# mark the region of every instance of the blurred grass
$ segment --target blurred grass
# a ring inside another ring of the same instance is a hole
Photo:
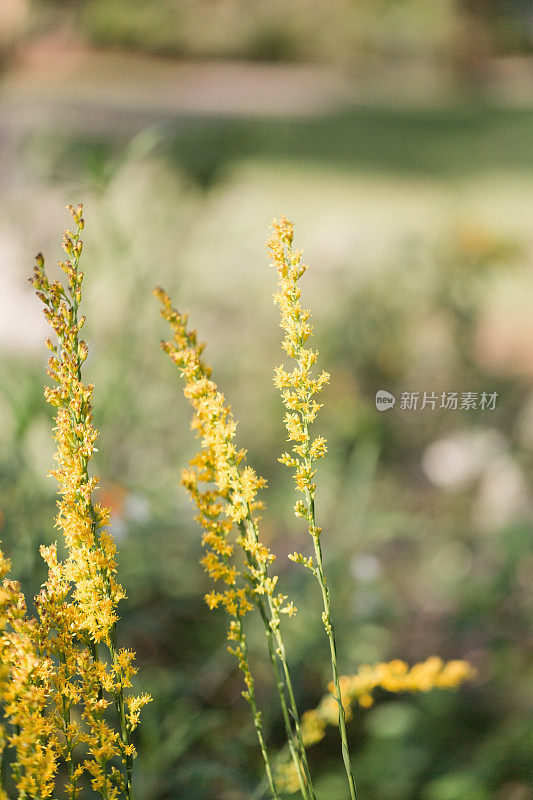
[[[181,114],[174,119],[160,114],[152,132],[154,147],[162,152],[173,166],[203,189],[223,178],[233,165],[247,158],[274,163],[279,171],[284,165],[323,166],[331,170],[354,170],[360,173],[409,176],[447,181],[506,171],[527,175],[533,168],[533,111],[529,109],[511,109],[484,102],[477,99],[447,106],[422,108],[357,106],[319,117],[247,118]],[[130,135],[110,130],[105,134],[69,133],[68,116],[60,109],[56,125],[63,127],[67,133],[60,137],[56,128],[38,134],[34,132],[23,140],[22,149],[34,149],[51,177],[81,176],[90,177],[97,183],[105,183],[113,164],[112,157],[122,153]]]

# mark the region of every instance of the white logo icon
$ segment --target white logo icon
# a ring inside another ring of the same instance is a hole
[[[395,404],[396,400],[395,396],[385,390],[379,390],[376,394],[375,399],[375,403],[377,410],[381,411],[385,411],[393,408]]]

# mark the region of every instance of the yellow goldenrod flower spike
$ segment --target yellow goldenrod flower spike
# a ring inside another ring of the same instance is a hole
[[[388,662],[361,666],[357,673],[348,676],[340,675],[340,682],[343,705],[348,719],[352,713],[352,706],[356,702],[365,709],[374,703],[374,692],[378,687],[393,693],[407,692],[412,693],[427,692],[433,689],[456,689],[460,684],[476,675],[475,669],[466,661],[457,660],[444,663],[439,657],[431,656],[426,661],[413,665],[410,669],[406,663],[398,659]],[[304,714],[302,719],[306,743],[320,740],[324,734],[327,725],[336,725],[338,720],[337,703],[332,695],[336,688],[331,682],[328,688],[329,692],[315,709]],[[317,735],[320,730],[322,735]]]
[[[78,780],[85,771],[91,776],[91,786],[106,800],[121,797],[133,800],[132,768],[135,752],[130,737],[138,722],[140,709],[149,699],[148,695],[130,696],[124,693],[136,671],[133,665],[134,653],[118,650],[116,637],[117,605],[125,594],[116,579],[116,550],[114,541],[107,529],[109,510],[93,502],[93,493],[99,479],[88,474],[97,434],[92,421],[92,385],[82,382],[82,366],[88,355],[88,348],[80,333],[85,318],[79,315],[83,278],[79,265],[83,244],[81,238],[84,223],[82,205],[69,208],[76,232],[65,231],[63,245],[67,258],[59,264],[67,282],[50,281],[45,273],[43,256],[38,254],[31,282],[44,305],[44,313],[56,337],[56,342],[46,340],[49,351],[48,373],[55,384],[45,389],[45,398],[55,409],[56,469],[50,473],[58,482],[60,496],[55,526],[63,532],[67,555],[65,562],[58,562],[56,545],[40,548],[48,569],[48,578],[35,600],[39,620],[27,622],[23,632],[39,654],[38,665],[32,673],[43,672],[48,681],[43,708],[46,729],[41,733],[40,748],[53,747],[48,769],[41,770],[53,791],[53,766],[59,756],[66,761],[69,775],[66,790],[69,800],[75,800],[79,792]],[[107,721],[106,708],[114,705],[118,713],[117,730]],[[7,710],[7,720],[16,725],[18,698]],[[110,665],[99,658],[99,647],[107,648],[111,657]],[[75,747],[83,760],[75,767],[73,756]],[[21,725],[21,737],[28,736],[29,724]],[[11,621],[11,641],[18,632]],[[16,676],[12,669],[7,683],[14,683]],[[82,715],[71,713],[77,706]],[[37,797],[49,796],[41,790]]]
[[[78,268],[83,246],[80,236],[83,229],[82,207],[70,208],[76,227],[76,233],[66,231],[63,237],[63,246],[68,258],[59,264],[67,278],[66,289],[58,280],[50,284],[45,272],[42,254],[37,256],[32,283],[45,306],[44,313],[58,340],[57,346],[48,340],[47,344],[52,353],[48,363],[48,373],[57,385],[45,388],[45,398],[56,410],[55,438],[58,448],[55,457],[57,468],[49,473],[58,481],[60,498],[56,526],[63,531],[69,556],[67,564],[68,578],[72,582],[74,599],[85,622],[87,635],[94,642],[108,642],[114,625],[117,621],[116,606],[125,593],[116,580],[115,543],[106,529],[109,518],[109,510],[92,503],[92,494],[98,483],[97,477],[89,477],[89,466],[98,434],[93,425],[91,401],[93,386],[82,382],[81,369],[88,353],[87,343],[79,337],[81,324],[78,314],[84,274]]]
[[[173,308],[169,295],[160,287],[154,293],[161,303],[161,315],[170,324],[174,340],[161,344],[164,350],[178,367],[184,382],[184,393],[194,411],[192,427],[201,442],[201,449],[182,473],[182,482],[198,510],[197,520],[204,532],[202,542],[206,551],[201,564],[212,579],[227,584],[223,591],[206,594],[206,601],[210,608],[224,607],[230,616],[228,637],[243,674],[247,688],[244,695],[251,706],[272,795],[278,797],[264,742],[253,689],[253,682],[247,659],[246,643],[241,618],[254,605],[258,608],[264,625],[291,754],[304,800],[315,800],[284,646],[280,630],[281,614],[293,615],[297,609],[276,589],[277,577],[269,575],[269,567],[276,557],[259,540],[258,520],[253,511],[263,506],[257,499],[258,492],[266,482],[244,463],[245,453],[236,447],[235,438],[237,425],[229,406],[211,377],[211,371],[202,358],[204,347],[198,341],[196,332],[187,327],[187,316]],[[247,567],[239,572],[232,562],[235,544],[242,548]],[[231,537],[234,526],[240,533],[234,541]]]
[[[317,362],[318,353],[304,346],[312,333],[309,310],[302,308],[300,300],[301,294],[298,282],[308,267],[302,263],[302,251],[293,249],[293,225],[283,215],[280,220],[272,222],[273,234],[267,245],[278,275],[278,290],[274,295],[274,302],[280,307],[281,319],[280,326],[285,332],[282,346],[288,355],[296,361],[296,365],[291,372],[286,371],[283,365],[276,367],[274,373],[274,385],[281,390],[282,399],[287,411],[284,419],[288,435],[288,441],[293,442],[292,455],[286,453],[278,460],[295,469],[294,477],[297,490],[314,500],[316,487],[313,481],[316,470],[311,466],[326,454],[327,444],[325,437],[319,436],[312,440],[309,431],[309,426],[315,419],[321,406],[314,398],[329,381],[329,374],[323,371],[315,376],[313,368]],[[310,517],[309,511],[299,500],[297,516]]]
[[[285,332],[281,347],[296,364],[289,373],[282,364],[275,369],[274,384],[281,392],[282,400],[287,412],[284,419],[289,441],[292,445],[292,454],[284,453],[279,460],[294,469],[295,489],[304,495],[304,499],[298,501],[295,507],[295,515],[305,519],[314,545],[316,564],[311,565],[307,558],[297,553],[292,556],[293,560],[310,568],[319,583],[323,601],[322,618],[329,644],[341,743],[341,749],[351,800],[356,800],[356,789],[351,767],[346,729],[344,708],[341,701],[335,635],[330,606],[330,594],[324,571],[320,538],[321,528],[316,525],[314,504],[316,488],[314,480],[317,471],[314,465],[327,451],[325,438],[321,436],[312,439],[309,428],[316,418],[320,405],[315,399],[329,380],[328,372],[315,373],[315,369],[318,353],[305,345],[312,333],[309,311],[301,306],[301,292],[298,283],[308,268],[302,261],[302,251],[293,248],[294,226],[285,216],[271,223],[272,235],[266,246],[278,275],[278,290],[274,295],[274,303],[279,306],[281,317],[280,326]]]
[[[363,664],[355,675],[339,676],[343,705],[347,720],[352,717],[354,703],[365,709],[373,705],[375,689],[380,688],[393,693],[407,692],[412,693],[429,691],[433,689],[454,689],[467,680],[475,677],[476,671],[468,662],[460,660],[445,662],[434,656],[409,668],[406,663],[397,659],[387,663],[378,663],[371,666]],[[329,726],[338,726],[338,706],[335,696],[335,686],[331,682],[328,687],[329,693],[324,696],[316,708],[306,711],[302,716],[302,727],[305,743],[308,748],[323,739]],[[277,766],[276,779],[288,794],[294,793],[297,789],[292,763],[285,759]]]

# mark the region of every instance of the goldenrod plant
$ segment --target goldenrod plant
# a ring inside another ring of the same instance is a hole
[[[292,453],[284,453],[279,460],[293,469],[296,489],[302,496],[294,507],[295,515],[304,520],[313,544],[313,556],[295,552],[290,558],[308,569],[319,584],[323,606],[322,619],[328,641],[333,679],[319,707],[299,715],[283,637],[282,616],[291,617],[297,611],[292,601],[277,589],[278,578],[270,573],[275,556],[261,540],[257,510],[263,506],[256,495],[266,484],[245,461],[245,453],[235,442],[237,424],[203,357],[204,345],[199,343],[196,331],[189,327],[187,315],[178,311],[163,288],[154,291],[161,303],[161,315],[170,325],[174,337],[161,345],[179,369],[184,382],[184,393],[194,409],[192,426],[201,442],[201,448],[182,474],[182,482],[198,508],[197,520],[203,530],[203,567],[218,586],[204,598],[211,610],[222,606],[229,616],[228,629],[229,649],[237,658],[245,680],[244,696],[250,705],[272,797],[299,791],[304,800],[316,797],[307,757],[307,748],[324,737],[327,726],[334,723],[339,727],[342,755],[350,800],[357,798],[345,726],[355,700],[362,707],[371,706],[377,686],[389,691],[427,691],[432,688],[454,688],[474,673],[466,661],[444,663],[436,656],[411,668],[399,660],[360,668],[354,676],[343,676],[339,672],[330,590],[326,579],[322,549],[322,531],[315,520],[316,464],[326,453],[326,440],[321,436],[311,437],[310,428],[320,407],[316,397],[329,380],[329,373],[313,371],[319,354],[305,345],[312,333],[309,311],[301,307],[299,281],[308,267],[302,263],[302,252],[293,248],[293,225],[285,216],[273,221],[268,250],[278,274],[278,289],[273,298],[281,312],[281,326],[284,330],[283,350],[296,363],[291,371],[277,366],[274,379],[286,409],[285,422]],[[288,762],[281,754],[274,767],[265,742],[248,655],[243,616],[255,608],[259,611],[264,628],[287,737]],[[245,558],[238,560],[237,551],[241,550]]]
[[[309,569],[318,581],[322,595],[323,607],[322,619],[329,643],[334,691],[338,709],[338,720],[343,761],[347,777],[351,800],[356,800],[355,782],[352,772],[346,730],[345,714],[341,696],[337,659],[337,649],[334,625],[331,613],[330,593],[324,570],[321,542],[321,529],[316,523],[315,515],[316,471],[315,463],[326,454],[326,440],[320,435],[311,440],[309,428],[316,418],[320,405],[315,398],[329,380],[329,374],[323,371],[315,376],[312,371],[319,353],[304,346],[312,333],[309,310],[302,308],[300,301],[301,293],[298,282],[308,268],[302,261],[302,252],[292,247],[294,232],[292,224],[284,217],[272,224],[273,234],[267,245],[278,273],[278,291],[273,297],[281,312],[281,326],[285,332],[282,348],[297,364],[289,374],[281,365],[275,369],[275,386],[282,390],[283,403],[287,411],[284,420],[293,454],[284,453],[279,460],[295,470],[294,477],[297,491],[303,494],[305,500],[298,500],[294,508],[296,516],[305,519],[313,542],[316,561],[299,553],[294,553],[291,558]]]
[[[11,750],[12,776],[19,798],[42,799],[63,796],[73,800],[82,794],[87,781],[103,800],[134,799],[133,764],[136,752],[131,738],[139,722],[140,709],[151,699],[147,694],[136,695],[129,692],[135,671],[133,651],[119,648],[117,639],[118,603],[125,595],[116,577],[116,545],[109,531],[110,511],[92,499],[99,480],[89,472],[98,433],[92,424],[92,385],[82,382],[82,366],[88,355],[88,344],[79,336],[85,320],[79,313],[84,273],[79,270],[84,223],[81,205],[70,210],[76,231],[64,233],[63,245],[67,258],[59,264],[67,282],[50,281],[45,271],[43,257],[39,253],[31,281],[45,307],[44,314],[54,332],[56,341],[46,340],[51,353],[47,370],[55,385],[45,388],[45,398],[55,409],[56,469],[50,473],[58,481],[59,495],[56,527],[62,532],[63,542],[41,547],[41,554],[48,567],[48,577],[35,599],[37,617],[29,617],[19,583],[5,578],[10,563],[0,554],[0,577],[4,578],[0,594],[0,695],[4,719],[0,737],[3,758]],[[2,787],[0,798],[8,796]]]
[[[271,763],[264,740],[260,713],[257,708],[242,622],[244,614],[256,606],[264,623],[270,658],[274,671],[290,750],[302,795],[307,800],[314,796],[281,628],[281,615],[294,615],[296,608],[277,589],[277,576],[269,575],[269,567],[276,558],[260,540],[257,510],[263,505],[257,499],[257,491],[266,485],[250,466],[245,466],[245,452],[235,446],[236,423],[223,395],[211,378],[211,370],[202,359],[203,345],[199,344],[196,332],[187,328],[187,317],[173,308],[169,296],[160,288],[155,292],[162,305],[162,315],[171,324],[174,340],[163,343],[163,348],[179,368],[185,382],[184,393],[194,409],[192,426],[201,440],[201,449],[182,473],[182,482],[197,506],[198,512],[197,520],[204,530],[202,542],[206,552],[201,562],[211,578],[226,585],[223,591],[213,591],[205,597],[210,608],[224,607],[230,618],[228,633],[231,652],[237,656],[246,684],[245,697],[250,704],[272,795],[278,797],[273,778]],[[235,546],[243,550],[246,567],[239,570],[236,565]],[[239,532],[231,539],[234,528]]]
[[[49,280],[40,254],[31,280],[55,337],[46,341],[51,353],[47,370],[54,384],[44,390],[46,399],[55,410],[56,469],[51,472],[60,487],[56,523],[62,540],[39,548],[49,573],[34,601],[36,614],[30,614],[19,583],[9,578],[10,561],[0,554],[0,800],[56,800],[98,795],[104,800],[134,800],[133,764],[136,753],[133,740],[142,708],[151,696],[132,693],[135,653],[118,647],[118,605],[125,595],[117,577],[116,545],[109,529],[110,510],[94,500],[98,481],[91,469],[97,436],[92,417],[92,385],[83,381],[82,371],[89,349],[81,334],[84,318],[80,313],[83,277],[80,267],[83,227],[82,207],[70,208],[75,230],[62,237],[66,258],[60,265],[66,281]],[[275,385],[281,391],[290,450],[278,459],[294,470],[295,487],[300,496],[293,509],[310,535],[310,553],[294,553],[289,558],[309,570],[318,583],[333,678],[318,706],[300,715],[284,639],[285,622],[296,614],[295,604],[280,588],[273,566],[277,558],[261,537],[261,493],[267,484],[248,463],[236,440],[237,423],[204,358],[204,347],[165,291],[156,289],[164,319],[170,324],[173,337],[162,346],[182,374],[185,395],[193,409],[192,425],[201,445],[182,475],[182,483],[196,506],[203,547],[202,565],[215,586],[204,597],[210,609],[223,609],[227,616],[228,649],[235,657],[244,681],[243,695],[249,705],[265,769],[264,787],[274,800],[298,792],[303,800],[318,800],[306,751],[325,736],[328,726],[338,726],[347,785],[346,798],[357,799],[346,728],[355,707],[367,708],[373,704],[377,690],[393,693],[453,689],[474,674],[465,661],[444,662],[435,655],[410,668],[403,660],[360,666],[353,675],[341,675],[332,610],[331,588],[327,581],[321,542],[328,539],[317,523],[315,511],[317,464],[326,454],[326,439],[310,433],[320,407],[317,397],[330,378],[316,368],[318,353],[306,345],[312,333],[309,311],[302,306],[299,282],[306,270],[301,252],[293,247],[293,225],[284,217],[273,223],[268,248],[279,277],[274,300],[280,308],[284,353],[295,362],[291,370],[282,365],[275,369]],[[254,610],[260,615],[287,742],[275,755],[269,753],[248,649],[247,620]]]

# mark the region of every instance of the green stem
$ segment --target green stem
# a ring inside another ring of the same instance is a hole
[[[309,798],[312,790],[308,774],[308,766],[305,751],[300,748],[300,742],[295,736],[295,732],[291,720],[291,715],[294,719],[294,714],[290,712],[287,703],[286,694],[287,686],[285,674],[280,671],[279,662],[269,617],[263,598],[259,598],[256,602],[264,625],[267,638],[270,659],[274,672],[276,684],[281,706],[290,754],[296,769],[301,793],[305,800]]]
[[[337,653],[334,627],[331,615],[330,595],[324,572],[322,552],[320,541],[320,532],[316,525],[314,501],[314,488],[309,480],[305,493],[307,504],[307,519],[313,540],[317,564],[313,571],[320,585],[323,602],[323,622],[329,642],[332,673],[335,690],[335,696],[338,706],[338,720],[341,743],[342,756],[350,793],[351,800],[357,800],[355,780],[352,772],[346,730],[345,712],[342,700],[337,662]],[[306,468],[311,475],[313,460],[310,454],[307,408],[315,391],[311,391],[304,396],[300,398],[300,406],[296,409],[300,419],[304,434],[304,450],[302,454]],[[298,336],[293,356],[300,368],[308,371],[308,367],[301,367],[301,352],[304,342],[302,338]],[[293,299],[298,299],[295,277],[293,281]],[[295,314],[299,315],[299,309]]]
[[[291,756],[297,772],[301,792],[304,800],[316,800],[307,759],[301,726],[285,649],[280,630],[280,619],[279,614],[273,603],[271,594],[267,594],[267,606],[261,596],[257,596],[256,603],[259,609],[266,633],[270,658],[274,671]],[[245,524],[241,523],[241,531],[246,531],[253,542],[258,542],[258,531],[249,509]],[[268,577],[266,565],[260,565],[247,553],[250,562],[255,569],[259,568],[264,577]],[[278,666],[281,662],[282,672]]]
[[[248,649],[241,619],[239,616],[232,614],[233,622],[236,627],[238,635],[238,649],[229,648],[230,652],[237,656],[239,667],[243,674],[246,687],[246,691],[243,691],[243,695],[251,707],[255,729],[263,759],[268,783],[274,800],[279,800],[271,766],[270,759],[264,738],[261,717],[261,713],[258,709],[255,694],[255,686],[249,662]],[[214,521],[216,521],[218,514],[214,513],[210,515],[206,510],[205,513]],[[229,562],[229,555],[222,555],[223,560],[227,565]]]
[[[320,585],[322,594],[324,611],[323,618],[325,629],[329,641],[333,681],[335,688],[335,696],[338,706],[338,720],[341,743],[342,756],[349,787],[351,800],[357,800],[355,782],[351,767],[349,750],[347,738],[345,712],[342,700],[337,662],[337,655],[335,631],[331,615],[330,595],[324,572],[322,552],[320,541],[320,535],[316,532],[314,499],[308,489],[305,495],[308,503],[309,515],[317,564],[315,574]]]
[[[240,619],[233,617],[237,624],[239,633],[239,647],[240,651],[239,662],[239,666],[245,677],[246,691],[242,693],[250,706],[252,711],[255,729],[265,766],[266,774],[273,800],[279,800],[279,796],[276,788],[269,756],[264,738],[262,726],[261,715],[257,707],[255,692],[255,685],[250,668],[248,656],[248,650]]]

